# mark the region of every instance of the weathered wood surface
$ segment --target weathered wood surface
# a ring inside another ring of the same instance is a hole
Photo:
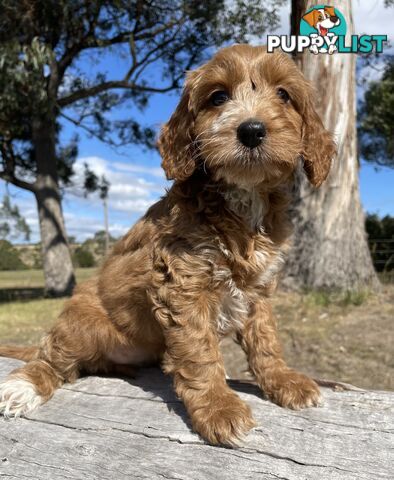
[[[58,391],[52,400],[26,419],[0,420],[0,478],[40,480],[75,479],[99,480],[146,479],[198,480],[211,479],[286,479],[293,480],[316,479],[360,479],[373,480],[394,478],[394,392],[357,391],[335,392],[323,388],[324,406],[297,412],[286,410],[262,399],[258,389],[252,385],[229,382],[252,407],[258,426],[247,438],[243,446],[237,450],[206,445],[197,435],[191,432],[183,404],[174,395],[170,380],[155,369],[140,370],[136,379],[124,379],[91,377],[83,379]],[[0,380],[21,362],[0,358]]]

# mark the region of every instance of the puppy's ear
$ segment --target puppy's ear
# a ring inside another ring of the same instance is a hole
[[[332,16],[336,16],[334,7],[326,6],[324,9],[327,14],[331,17]]]
[[[336,153],[336,146],[332,136],[324,127],[322,122],[315,109],[310,95],[308,98],[303,114],[303,151],[302,155],[304,162],[304,169],[311,184],[318,188],[328,176],[332,160]]]
[[[316,25],[317,21],[317,17],[318,13],[316,10],[313,10],[303,16],[302,19],[306,21],[311,27],[314,27]]]
[[[191,109],[190,94],[190,89],[187,81],[181,99],[176,109],[167,123],[162,127],[158,142],[158,146],[162,159],[162,166],[166,174],[167,179],[182,181],[189,177],[193,172],[195,168],[195,162],[193,158],[194,122],[194,116]]]

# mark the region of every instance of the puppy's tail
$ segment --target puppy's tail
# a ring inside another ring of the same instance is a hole
[[[16,359],[21,360],[27,362],[36,359],[39,351],[39,346],[20,346],[2,345],[0,348],[0,357],[7,357]]]

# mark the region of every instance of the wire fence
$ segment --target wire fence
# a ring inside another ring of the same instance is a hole
[[[371,253],[373,263],[376,270],[379,274],[382,279],[387,281],[394,282],[394,239],[369,239],[369,245]]]

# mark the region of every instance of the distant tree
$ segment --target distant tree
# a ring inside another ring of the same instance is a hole
[[[222,0],[208,0],[204,2],[177,0],[19,0],[0,0],[0,178],[34,194],[38,207],[47,294],[60,295],[71,293],[75,280],[61,206],[60,185],[69,181],[77,149],[77,136],[67,145],[59,146],[60,118],[65,119],[92,135],[115,146],[136,143],[153,146],[154,130],[148,126],[142,126],[133,118],[110,114],[114,108],[121,107],[121,114],[130,110],[130,105],[143,109],[153,94],[174,91],[181,85],[185,71],[203,60],[212,49],[230,42],[242,42],[250,35],[261,37],[267,27],[275,27],[278,23],[277,7],[285,0],[236,0],[229,2]],[[107,72],[102,58],[112,54],[123,61],[124,70],[118,78],[112,72]],[[88,68],[82,69],[83,62],[91,62]]]
[[[94,193],[98,192],[99,196],[103,203],[104,217],[104,221],[105,243],[104,242],[105,255],[107,255],[109,251],[110,234],[109,231],[108,204],[108,196],[110,187],[110,183],[104,175],[99,178],[89,166],[85,162],[84,169],[84,185],[85,197],[90,193]]]
[[[89,268],[94,267],[96,263],[93,254],[87,249],[82,246],[83,247],[78,247],[75,251],[73,256],[74,264],[76,267],[83,268]]]
[[[19,210],[18,206],[11,204],[10,198],[8,195],[4,195],[2,204],[0,204],[0,239],[6,239],[13,240],[17,238],[22,236],[26,240],[30,239],[31,230],[25,219],[22,216]]]
[[[394,168],[394,60],[392,56],[387,61],[382,78],[378,81],[371,82],[365,93],[365,97],[359,108],[359,125],[358,129],[361,154],[365,160],[383,166],[388,166]]]
[[[116,240],[116,238],[112,236],[104,230],[100,230],[94,234],[93,239],[87,240],[87,242],[89,242],[93,245],[95,246],[95,250],[97,254],[101,257],[105,256],[108,252],[109,245],[113,244]]]
[[[22,261],[19,256],[18,251],[14,248],[12,244],[6,240],[0,240],[0,271],[21,270],[28,268]]]
[[[100,230],[94,234],[92,241],[96,242],[97,243],[102,246],[105,244],[105,238],[106,234],[104,230]],[[111,243],[115,242],[116,240],[116,238],[110,235],[109,239]]]
[[[369,243],[374,264],[377,271],[390,271],[394,270],[394,217],[387,215],[381,218],[376,214],[368,214],[366,218],[366,228],[369,239]]]
[[[365,221],[366,229],[369,239],[380,239],[384,238],[382,226],[381,221],[377,214],[368,214]]]
[[[91,237],[87,238],[74,252],[73,256],[73,260],[74,266],[81,266],[79,260],[80,251],[82,251],[83,255],[85,251],[90,253],[93,259],[93,264],[88,266],[95,266],[102,261],[106,254],[107,236],[105,230],[100,230]],[[108,239],[110,247],[117,239],[110,235],[109,235]],[[89,260],[83,260],[84,266],[87,266],[85,262],[92,262]],[[76,254],[77,250],[79,252]]]

